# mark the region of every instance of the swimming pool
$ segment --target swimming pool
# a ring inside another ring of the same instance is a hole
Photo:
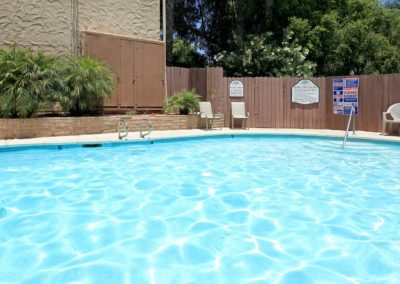
[[[278,136],[238,136],[202,139],[158,140],[142,144],[103,144],[104,147],[52,147],[0,153],[0,283],[321,283],[398,283],[400,279],[400,145],[351,141],[345,149],[341,149],[341,140],[276,135]]]

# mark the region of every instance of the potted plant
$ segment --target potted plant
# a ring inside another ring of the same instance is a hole
[[[167,113],[174,112],[178,111],[181,115],[186,114],[188,114],[198,109],[199,103],[199,98],[200,96],[196,94],[195,90],[188,91],[184,89],[184,90],[180,92],[175,94],[168,99],[167,98],[166,104],[164,107],[164,111]]]

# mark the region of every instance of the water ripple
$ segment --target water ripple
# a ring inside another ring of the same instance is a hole
[[[394,145],[349,142],[345,151],[340,146],[340,141],[316,139],[284,138],[261,139],[231,138],[132,146],[66,149],[61,151],[38,150],[4,153],[0,153],[0,282],[11,283],[265,283],[396,283],[400,278],[400,243],[398,231],[400,222],[400,148]]]

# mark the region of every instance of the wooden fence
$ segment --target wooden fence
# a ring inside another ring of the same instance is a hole
[[[230,105],[232,101],[244,101],[246,105],[246,110],[250,112],[250,127],[283,128],[330,129],[344,130],[346,126],[348,115],[334,115],[333,110],[333,78],[346,78],[346,76],[308,78],[320,87],[320,103],[310,105],[303,105],[291,103],[291,89],[301,78],[240,77],[242,78],[223,77],[223,68],[185,69],[187,68],[167,67],[168,81],[168,97],[185,88],[190,89],[195,88],[204,101],[212,101],[213,111],[224,113],[225,117],[225,125],[229,126],[230,112]],[[389,74],[387,75],[374,75],[350,76],[359,78],[359,114],[356,119],[356,130],[382,132],[382,113],[392,104],[400,102],[400,74]],[[234,80],[241,80],[244,85],[244,98],[229,98],[229,84]]]

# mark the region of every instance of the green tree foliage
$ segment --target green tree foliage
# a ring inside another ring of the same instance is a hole
[[[47,56],[40,52],[35,56],[30,49],[18,49],[15,44],[11,46],[10,50],[0,49],[0,117],[5,118],[13,118],[17,117],[24,118],[35,117],[39,108],[40,103],[47,100],[51,100],[56,91],[54,85],[58,81],[57,74],[54,70],[57,59],[51,56]]]
[[[197,45],[188,43],[188,42],[181,39],[175,38],[174,41],[172,55],[173,55],[172,64],[173,66],[182,67],[204,67],[205,63],[205,57],[198,52]]]
[[[270,6],[271,0],[224,0],[220,1],[198,0],[186,0],[175,6],[175,32],[181,38],[192,43],[196,43],[204,51],[209,63],[226,68],[230,74],[257,75],[263,76],[270,75],[277,76],[297,74],[309,74],[310,69],[317,76],[360,74],[375,74],[400,72],[399,60],[400,52],[400,17],[399,0],[388,0],[384,2],[373,0],[277,0]]]
[[[287,31],[281,45],[276,45],[271,42],[271,33],[259,35],[250,35],[246,41],[240,38],[237,39],[238,50],[231,52],[222,52],[215,57],[215,66],[221,66],[232,76],[269,76],[273,77],[296,76],[311,76],[315,70],[315,63],[306,60],[309,51],[307,47],[303,47],[299,45],[297,39],[293,40],[293,31]]]
[[[332,75],[365,74],[375,74],[400,72],[399,60],[400,52],[399,45],[400,19],[398,11],[394,9],[387,9],[374,0],[361,0],[321,1],[319,5],[314,1],[287,1],[275,2],[272,10],[282,17],[287,20],[287,26],[285,30],[293,31],[300,45],[305,46],[310,50],[307,58],[317,64],[316,75],[328,76]],[[312,9],[296,9],[295,2],[307,2]],[[274,19],[277,15],[271,18],[271,23],[276,23],[279,19]],[[279,39],[279,31],[274,36]],[[286,9],[281,9],[281,5]]]
[[[266,6],[269,1],[261,0],[221,0],[217,1],[205,0],[187,0],[185,1],[177,1],[175,5],[174,30],[178,37],[192,43],[196,43],[200,49],[204,50],[208,60],[212,60],[215,55],[223,51],[234,51],[236,47],[235,37],[245,37],[249,34],[260,34],[267,31],[267,20],[266,15],[267,11]]]
[[[385,3],[384,2],[386,8],[393,9],[400,9],[400,0],[386,0]]]

